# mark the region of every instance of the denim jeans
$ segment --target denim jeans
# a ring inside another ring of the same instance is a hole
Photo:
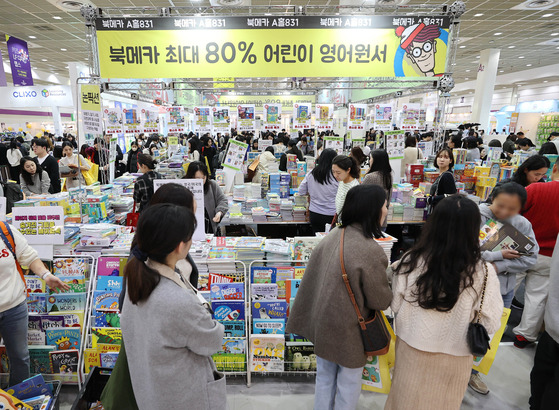
[[[4,340],[10,364],[10,370],[9,387],[17,384],[30,377],[30,372],[29,368],[30,360],[28,346],[28,316],[27,303],[25,301],[19,305],[6,311],[0,313],[0,333]]]
[[[317,357],[317,370],[316,381],[314,410],[355,410],[359,400],[361,389],[361,380],[363,368],[352,369],[344,367],[324,359]]]

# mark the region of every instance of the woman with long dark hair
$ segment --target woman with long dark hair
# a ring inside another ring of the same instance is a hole
[[[396,316],[395,328],[397,337],[396,346],[396,361],[392,386],[385,410],[403,409],[432,410],[458,410],[469,382],[473,358],[466,337],[469,325],[481,310],[481,321],[490,335],[498,330],[503,310],[499,281],[492,265],[482,261],[479,242],[480,213],[477,204],[461,195],[454,195],[440,201],[425,226],[417,244],[392,266],[394,272],[392,289],[394,296],[391,307]],[[483,307],[479,308],[485,282]]]
[[[139,212],[141,212],[148,204],[153,194],[154,190],[153,179],[162,179],[162,176],[158,173],[154,171],[157,163],[151,156],[144,154],[138,154],[138,164],[139,170],[143,175],[138,178],[135,183],[134,186],[133,198],[135,202],[139,204]]]
[[[318,158],[316,167],[305,176],[299,187],[298,195],[309,195],[310,199],[309,212],[311,226],[314,232],[324,232],[326,224],[330,224],[332,221],[336,212],[335,200],[338,188],[338,182],[332,173],[332,161],[337,155],[336,151],[332,149],[325,149]]]
[[[392,193],[392,186],[393,182],[392,173],[392,169],[389,160],[389,156],[385,150],[378,149],[371,152],[371,165],[369,170],[362,182],[363,185],[369,185],[369,184],[381,186],[385,191],[385,195],[389,204]]]
[[[20,170],[21,168],[20,181],[21,188],[25,196],[44,195],[49,193],[50,185],[50,179],[48,173],[41,168],[36,158],[27,157],[23,157],[20,162]]]
[[[544,182],[543,179],[551,165],[549,159],[542,155],[533,155],[527,159],[521,164],[513,175],[511,181],[526,187],[533,183],[540,182]]]
[[[341,214],[347,193],[350,189],[358,185],[359,185],[360,169],[358,163],[354,158],[343,155],[337,155],[332,162],[332,172],[334,176],[339,183],[335,201],[336,210],[339,223],[341,220]]]
[[[448,196],[456,193],[457,191],[455,180],[452,171],[454,164],[454,157],[452,151],[448,148],[444,148],[436,154],[434,166],[439,169],[440,175],[433,184],[430,191],[430,196],[428,199],[430,206],[431,212],[437,204],[443,199]]]

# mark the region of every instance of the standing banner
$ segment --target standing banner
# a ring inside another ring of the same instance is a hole
[[[96,18],[95,22],[101,78],[177,78],[207,77],[210,72],[213,78],[221,77],[238,78],[264,77],[368,77],[373,73],[378,77],[433,77],[446,72],[446,59],[450,22],[450,16],[371,15],[319,16],[290,15],[286,16],[233,16],[197,17],[187,16],[127,18]]]
[[[324,143],[324,149],[333,149],[339,154],[337,155],[341,155],[343,154],[344,146],[344,138],[342,137],[324,137],[323,141]]]
[[[7,82],[6,75],[3,64],[3,59],[2,52],[0,49],[0,87],[5,87],[7,86]]]
[[[12,74],[13,86],[30,86],[34,85],[32,75],[30,57],[28,51],[27,42],[18,38],[6,35],[7,45]]]
[[[414,130],[419,128],[420,104],[416,103],[408,103],[402,107],[401,126],[402,130]]]
[[[263,126],[264,130],[281,130],[281,116],[282,104],[265,104],[263,108]]]
[[[123,132],[122,123],[122,112],[120,108],[104,108],[103,112],[105,124],[105,128],[106,134],[118,134]]]
[[[354,131],[361,131],[365,129],[366,122],[366,118],[367,104],[356,104],[350,103],[348,110],[348,129]]]
[[[237,106],[237,117],[238,115],[237,124],[237,130],[239,133],[245,131],[255,131],[255,104],[242,104]]]
[[[393,107],[391,104],[376,104],[374,111],[374,129],[377,130],[388,131],[392,129]]]
[[[194,130],[202,135],[206,133],[212,132],[212,128],[211,121],[212,120],[211,109],[210,107],[195,107],[194,109],[195,119]]]
[[[134,108],[127,108],[123,109],[124,131],[126,133],[140,133],[141,127],[140,120],[140,116],[138,110]]]
[[[333,130],[333,126],[334,104],[317,104],[316,106],[315,123],[315,127],[318,131],[322,131]]]
[[[184,107],[180,106],[167,107],[167,124],[169,133],[179,133],[184,132],[185,128],[185,121],[183,108]]]
[[[100,89],[98,85],[86,84],[81,84],[80,89],[80,98],[82,121],[83,135],[102,135],[103,131],[100,98]],[[86,140],[90,140],[92,138],[86,138]]]
[[[236,171],[240,171],[244,162],[245,155],[248,147],[248,144],[232,139],[230,139],[228,145],[227,153],[226,153],[223,164],[222,164],[224,168],[228,168]]]
[[[271,139],[259,139],[258,142],[258,151],[263,152],[267,149],[266,148],[273,146],[273,140]]]
[[[230,107],[223,107],[212,107],[212,125],[214,134],[221,133],[230,133],[231,129],[230,118]]]
[[[147,134],[154,133],[159,133],[159,110],[155,107],[151,108],[145,108],[141,109],[142,123],[142,132]]]
[[[385,146],[390,160],[403,159],[405,144],[405,132],[402,130],[397,130],[395,131],[389,131],[385,132],[385,136],[386,140]]]
[[[510,119],[509,128],[509,133],[516,133],[516,129],[518,122],[519,117],[519,113],[517,112],[513,112],[511,115]]]
[[[203,180],[199,179],[155,179],[153,182],[154,192],[158,190],[162,185],[170,183],[178,184],[185,187],[192,192],[197,205],[197,209],[195,215],[197,223],[196,229],[192,238],[193,241],[204,241],[205,239],[204,200],[204,193]]]
[[[294,104],[293,111],[293,129],[299,130],[304,129],[308,129],[312,128],[311,120],[311,116],[312,104],[308,103],[298,103]]]
[[[42,206],[40,207],[14,207],[12,211],[12,218],[14,227],[18,229],[26,238],[29,244],[35,245],[38,244],[53,244],[57,245],[64,244],[64,209],[60,206]]]

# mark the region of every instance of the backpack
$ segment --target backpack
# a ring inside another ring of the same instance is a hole
[[[12,182],[0,182],[2,186],[4,193],[5,198],[6,196],[6,213],[11,213],[15,202],[20,201],[24,199],[23,193],[19,184]]]

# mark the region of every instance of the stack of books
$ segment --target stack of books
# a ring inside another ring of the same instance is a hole
[[[252,218],[254,222],[258,223],[267,221],[266,214],[266,209],[262,207],[255,207],[253,208],[252,209]]]
[[[234,185],[233,190],[233,199],[236,201],[244,201],[246,197],[245,192],[245,185]]]
[[[293,221],[293,204],[291,201],[287,200],[282,200],[281,203],[280,207],[280,211],[283,221],[289,222]]]
[[[391,251],[393,246],[397,241],[397,239],[388,234],[384,233],[384,238],[376,239],[375,240],[381,247],[387,256],[389,263],[391,259]]]

